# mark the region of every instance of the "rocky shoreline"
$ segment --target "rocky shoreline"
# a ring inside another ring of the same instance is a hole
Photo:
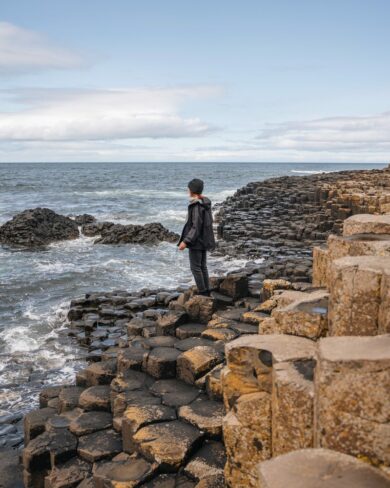
[[[80,237],[80,233],[86,236],[96,236],[95,244],[156,244],[162,241],[176,242],[179,236],[175,233],[168,230],[161,223],[151,223],[143,225],[136,225],[132,224],[124,225],[111,222],[97,222],[94,216],[86,214],[75,216],[64,216],[46,208],[35,208],[26,210],[14,216],[11,220],[0,226],[0,244],[18,248],[27,249],[41,248],[58,241],[75,239]]]
[[[44,488],[143,486],[151,488],[205,488],[258,486],[274,488],[273,484],[253,484],[252,464],[256,461],[304,447],[314,447],[310,441],[293,442],[285,436],[295,437],[286,421],[277,435],[284,440],[272,455],[257,442],[267,443],[263,431],[247,445],[245,417],[254,423],[253,409],[263,412],[250,370],[259,368],[241,351],[268,334],[269,338],[260,348],[261,367],[271,367],[277,359],[280,335],[272,342],[274,333],[305,341],[294,346],[286,339],[285,351],[297,347],[299,362],[298,370],[310,391],[315,364],[313,344],[329,334],[326,270],[332,260],[342,256],[366,254],[369,246],[355,244],[342,254],[346,238],[339,237],[342,242],[328,259],[324,245],[329,235],[331,244],[342,232],[344,219],[357,214],[387,214],[390,210],[390,168],[382,170],[344,172],[303,177],[285,177],[249,184],[219,206],[217,219],[219,242],[218,252],[229,256],[264,257],[264,263],[249,263],[246,267],[213,280],[214,291],[211,298],[195,296],[193,287],[187,288],[92,293],[71,301],[68,332],[87,350],[89,366],[77,374],[74,386],[46,388],[40,394],[40,409],[27,414],[24,419],[23,486]],[[93,222],[87,215],[74,219],[77,225],[102,236],[112,227]],[[390,230],[380,221],[381,256],[387,256]],[[353,235],[372,234],[372,227],[360,224],[359,232],[351,231]],[[2,469],[15,465],[16,450]],[[388,485],[375,471],[373,475],[380,487]],[[315,250],[314,283],[311,256],[313,245]],[[135,242],[121,239],[122,229],[118,229],[116,242]],[[242,468],[247,462],[247,480],[242,480]],[[19,419],[5,419],[4,425],[14,425]],[[289,375],[290,362],[286,355],[284,366]],[[370,252],[377,253],[376,236]]]

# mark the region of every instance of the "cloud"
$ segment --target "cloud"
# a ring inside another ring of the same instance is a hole
[[[347,152],[358,151],[383,152],[390,149],[390,111],[375,115],[355,117],[332,117],[300,122],[288,122],[276,124],[268,124],[257,138],[261,147],[269,149],[308,151],[312,152],[335,151]]]
[[[70,69],[82,67],[85,63],[83,57],[76,53],[56,45],[49,39],[39,33],[19,27],[13,24],[6,22],[0,22],[0,74],[5,75],[11,75],[20,74],[51,69]]]
[[[186,103],[195,99],[213,96],[218,92],[218,88],[205,86],[192,86],[194,87],[157,89],[145,88],[130,88],[103,90],[36,90],[13,92],[2,91],[3,97],[10,97],[16,109],[12,111],[0,112],[0,141],[96,141],[147,138],[174,138],[203,136],[216,129],[196,117],[185,117],[180,114],[180,110]]]

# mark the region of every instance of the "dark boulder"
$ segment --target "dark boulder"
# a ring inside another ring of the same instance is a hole
[[[49,209],[45,208],[37,208],[23,211],[15,216],[9,221],[0,227],[0,243],[12,246],[25,247],[31,248],[44,246],[52,242],[71,239],[75,239],[79,237],[79,232],[77,223],[73,220],[65,216],[60,215]]]
[[[100,222],[84,223],[82,226],[82,233],[86,236],[95,236],[100,235],[106,232],[115,225],[114,223],[104,221],[106,222]]]
[[[175,242],[178,240],[179,236],[175,233],[168,230],[161,223],[151,223],[143,225],[139,225],[127,224],[129,225],[116,224],[109,227],[104,225],[101,231],[101,237],[96,240],[95,243],[104,244],[157,244],[162,241]]]
[[[71,217],[77,224],[78,225],[82,226],[83,225],[90,224],[96,222],[96,218],[93,216],[89,214],[80,214],[82,215],[71,216]]]

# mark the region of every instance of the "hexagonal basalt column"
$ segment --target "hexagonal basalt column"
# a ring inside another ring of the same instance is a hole
[[[225,470],[225,474],[228,486],[233,487],[256,486],[257,480],[256,464],[272,456],[272,392],[275,381],[273,377],[273,371],[279,364],[293,362],[312,361],[315,353],[315,343],[308,339],[293,336],[281,335],[265,335],[263,336],[244,336],[226,345],[227,367],[222,374],[223,395],[226,408],[228,412],[224,419],[223,426],[223,432],[227,456],[227,464]],[[306,422],[305,418],[298,409],[291,408],[290,414],[298,425],[301,419]]]
[[[272,312],[272,317],[275,321],[275,333],[290,334],[309,338],[315,340],[326,334],[327,326],[328,293],[324,290],[317,290],[313,292],[302,293],[302,296],[297,300],[284,307],[277,307]]]
[[[360,256],[358,257],[347,257],[335,260],[331,265],[329,285],[330,292],[328,320],[329,324],[329,334],[338,336],[347,335],[373,335],[390,332],[390,258],[375,256]]]
[[[276,364],[273,369],[272,410],[272,456],[277,456],[297,449],[313,447],[314,397],[314,386],[313,382],[315,361],[310,359],[308,360],[303,360]]]
[[[390,234],[390,214],[379,215],[365,214],[357,214],[345,220],[343,224],[343,236],[349,236],[357,234]]]
[[[258,488],[318,488],[350,488],[388,488],[390,480],[379,470],[351,456],[325,449],[302,449],[275,458],[271,460],[260,463],[258,468],[259,480]]]
[[[328,278],[329,257],[328,250],[325,246],[314,246],[313,249],[313,285],[322,287],[323,286],[327,286]]]
[[[332,261],[339,258],[347,256],[351,256],[374,255],[388,257],[390,256],[390,234],[372,234],[356,234],[349,236],[342,236],[330,235],[327,242],[329,253],[329,259]]]
[[[315,446],[332,449],[369,460],[373,464],[381,464],[390,465],[390,452],[389,448],[390,426],[390,334],[372,337],[329,337],[321,340],[319,344],[318,359],[315,374]]]

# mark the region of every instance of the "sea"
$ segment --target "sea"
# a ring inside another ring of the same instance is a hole
[[[108,291],[116,289],[136,290],[145,287],[156,288],[160,287],[171,288],[191,282],[187,252],[180,253],[174,244],[162,243],[156,246],[130,245],[94,245],[94,239],[80,235],[79,239],[51,244],[44,250],[13,250],[0,246],[0,415],[9,412],[25,412],[37,405],[39,391],[43,386],[71,382],[77,369],[83,365],[82,352],[77,344],[63,333],[70,300],[92,291]],[[99,220],[125,224],[159,222],[173,231],[180,232],[186,217],[188,181],[195,177],[205,180],[205,193],[214,203],[222,201],[248,182],[284,175],[305,175],[349,169],[383,168],[386,164],[208,163],[0,163],[0,226],[16,214],[28,208],[46,207],[64,215],[91,214]],[[209,259],[210,272],[218,274],[244,266],[245,259],[229,259],[216,256]]]

